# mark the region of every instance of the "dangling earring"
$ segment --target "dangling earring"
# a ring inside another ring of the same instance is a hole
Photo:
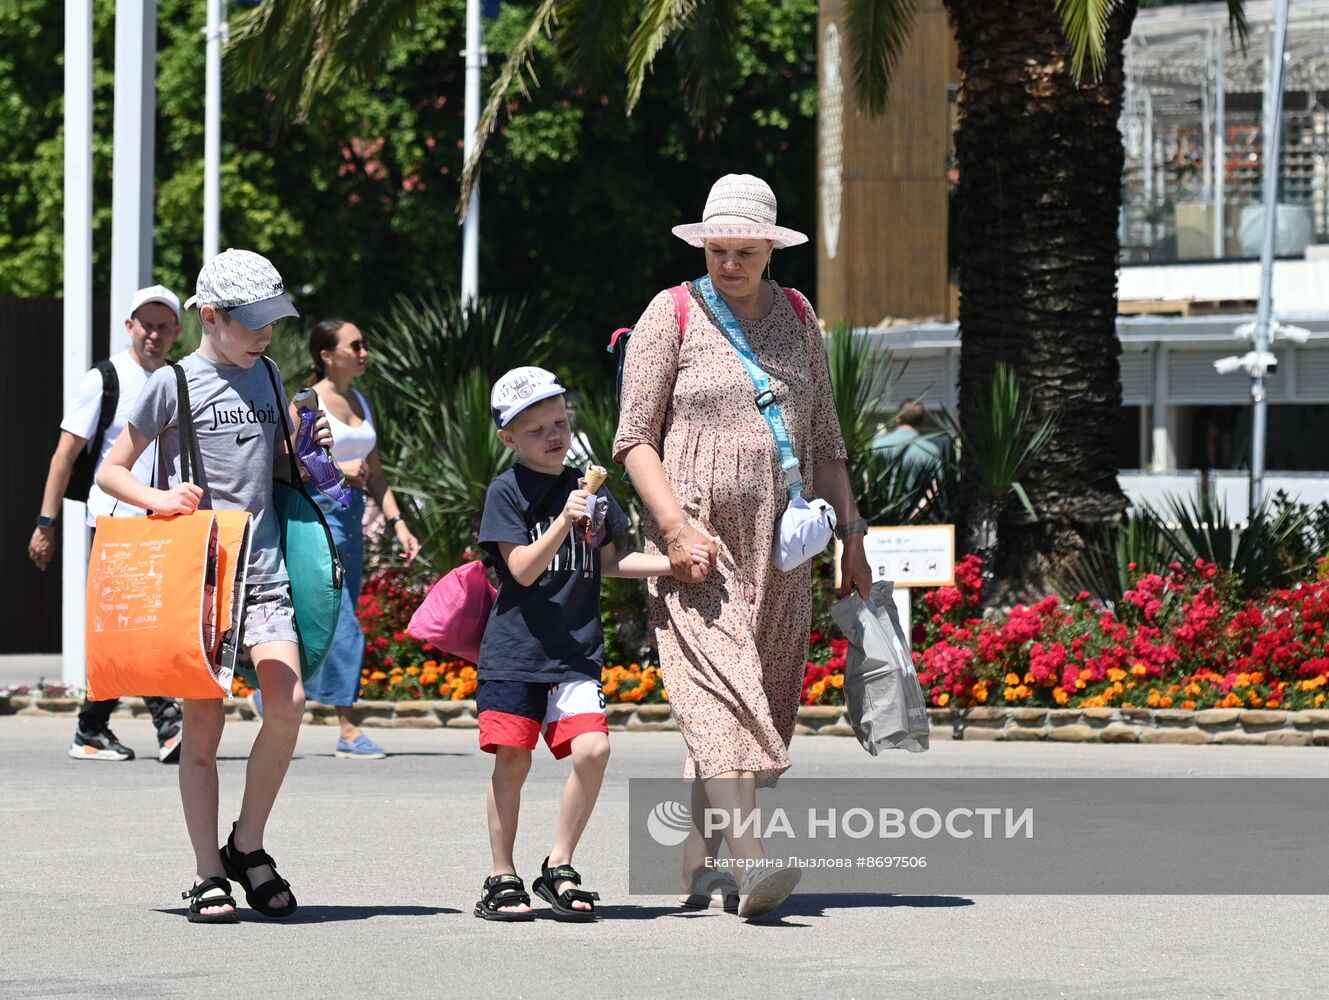
[[[766,268],[766,276],[767,280],[773,280],[771,272],[771,262],[774,254],[768,257]]]

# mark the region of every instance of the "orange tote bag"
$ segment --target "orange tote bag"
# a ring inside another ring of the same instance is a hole
[[[244,587],[251,537],[250,515],[245,511],[199,510],[192,514],[170,518],[155,516],[129,518],[99,517],[88,573],[87,616],[88,698],[99,700],[131,695],[205,699],[229,697],[244,608]]]
[[[89,699],[100,700],[132,695],[206,699],[229,697],[242,632],[245,587],[252,537],[251,515],[246,511],[200,509],[188,515],[121,518],[98,516],[88,574],[86,640]],[[201,466],[185,375],[175,364],[183,482],[199,482]]]

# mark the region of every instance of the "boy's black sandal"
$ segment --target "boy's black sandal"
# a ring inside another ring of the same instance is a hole
[[[288,917],[297,910],[297,902],[288,882],[277,874],[275,862],[264,849],[246,853],[239,852],[234,843],[235,829],[234,825],[226,845],[221,850],[221,859],[228,876],[244,888],[248,904],[263,916],[276,919]],[[256,887],[252,886],[247,876],[247,869],[265,865],[269,866],[276,876]],[[270,905],[272,899],[283,892],[289,894],[289,901],[285,907],[277,908]]]
[[[595,902],[599,900],[599,894],[578,888],[568,888],[557,894],[553,891],[559,881],[569,881],[580,887],[581,875],[570,865],[562,865],[551,868],[547,856],[541,867],[541,876],[533,883],[532,890],[553,907],[555,919],[572,922],[588,922],[596,920]],[[590,909],[582,910],[571,905],[578,901],[587,903]]]
[[[238,922],[238,915],[235,911],[236,901],[231,895],[231,884],[226,878],[215,876],[201,881],[182,893],[180,898],[190,900],[187,917],[190,922],[217,924]],[[230,905],[231,911],[222,913],[204,913],[203,910]],[[218,888],[223,894],[204,898],[204,894]]]
[[[529,906],[531,901],[521,878],[513,873],[488,876],[484,881],[482,898],[475,904],[474,915],[483,919],[504,922],[522,922],[534,920],[535,914],[533,910],[519,911],[505,910],[501,907]]]

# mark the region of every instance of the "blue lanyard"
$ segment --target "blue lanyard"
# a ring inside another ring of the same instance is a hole
[[[794,453],[786,423],[767,374],[758,363],[753,350],[739,322],[727,304],[714,288],[708,275],[693,283],[711,312],[720,323],[722,331],[739,356],[757,391],[755,402],[771,430],[779,450],[790,501],[802,494],[803,486],[799,462]]]

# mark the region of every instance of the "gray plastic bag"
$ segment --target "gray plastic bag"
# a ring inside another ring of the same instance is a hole
[[[925,700],[910,653],[910,643],[900,625],[892,597],[893,583],[881,580],[873,585],[868,602],[853,592],[830,609],[848,641],[844,691],[849,718],[861,745],[874,757],[882,746],[920,752],[929,748],[929,723]]]

